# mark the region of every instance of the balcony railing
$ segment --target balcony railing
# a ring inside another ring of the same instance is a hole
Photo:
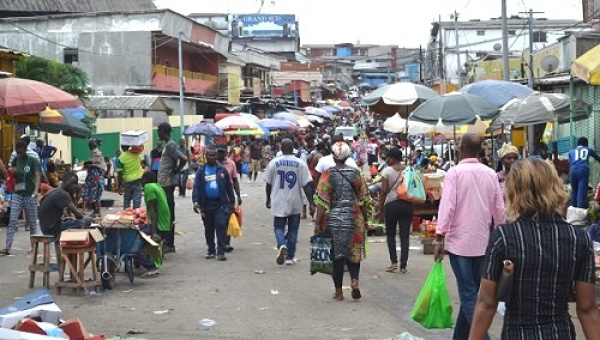
[[[213,75],[202,73],[188,71],[184,71],[184,77],[187,79],[203,80],[213,82],[218,82],[218,77]],[[158,65],[152,65],[152,72],[156,74],[162,75],[166,75],[174,77],[179,77],[179,70],[176,68],[169,67]]]

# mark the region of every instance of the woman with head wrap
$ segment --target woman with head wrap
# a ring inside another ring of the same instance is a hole
[[[87,170],[87,176],[83,186],[81,195],[84,202],[84,207],[88,207],[89,209],[93,209],[93,216],[98,217],[100,216],[100,202],[103,191],[104,180],[103,173],[106,172],[107,168],[104,158],[99,148],[102,144],[101,140],[97,139],[90,139],[89,146],[91,153],[90,160],[84,163]]]
[[[497,173],[501,189],[504,187],[504,182],[509,173],[513,163],[518,160],[519,156],[517,147],[513,146],[509,143],[505,143],[498,151],[498,155],[501,161],[503,169]]]
[[[315,233],[319,235],[323,234],[333,239],[332,252],[334,274],[333,278],[335,289],[334,299],[338,301],[343,300],[342,285],[344,266],[348,268],[350,274],[353,299],[360,299],[359,281],[360,263],[365,257],[367,210],[370,199],[368,188],[358,169],[351,168],[345,165],[345,161],[350,155],[350,148],[348,144],[342,141],[337,141],[330,147],[336,166],[322,172],[316,189],[315,202],[317,206],[317,213],[315,219]]]

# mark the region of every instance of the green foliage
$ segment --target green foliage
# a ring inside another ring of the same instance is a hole
[[[175,110],[171,107],[167,107],[166,110],[167,117],[168,116],[172,116],[174,111]]]
[[[86,98],[90,91],[87,75],[79,68],[70,64],[65,64],[33,56],[22,57],[17,63],[16,61],[16,76],[20,78],[29,79],[43,82],[56,87],[64,91],[72,94],[82,99]]]

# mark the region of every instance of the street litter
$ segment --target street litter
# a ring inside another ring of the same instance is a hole
[[[216,321],[215,321],[211,319],[205,318],[199,321],[200,325],[202,326],[204,330],[209,330],[209,328],[214,326],[217,324]]]
[[[177,235],[181,236],[185,235],[185,233],[180,231],[175,231],[175,235]]]
[[[129,293],[133,291],[134,290],[124,290],[126,291],[122,291],[122,293]]]
[[[397,340],[423,340],[425,339],[414,336],[411,334],[407,332],[403,332],[403,333],[397,336],[396,339]]]
[[[271,295],[275,296],[279,294],[279,291],[272,289],[271,290]]]
[[[166,314],[170,311],[168,310],[160,310],[152,312],[156,315],[159,315]]]
[[[128,330],[126,334],[131,335],[147,334],[148,332],[142,330],[136,329],[132,329]]]
[[[48,336],[53,338],[97,340],[104,339],[104,336],[91,334],[84,327],[80,320],[75,317],[63,323],[58,317],[63,313],[56,304],[54,299],[47,289],[43,288],[28,295],[1,309],[0,310],[0,339],[49,339]]]
[[[264,274],[267,272],[264,270],[255,270],[254,273],[257,274]]]
[[[266,307],[261,307],[260,310],[267,310],[270,308]]]

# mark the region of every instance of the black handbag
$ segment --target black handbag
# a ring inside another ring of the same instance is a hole
[[[499,302],[508,302],[510,299],[512,294],[514,278],[514,264],[509,260],[503,260],[503,269],[500,277],[498,281],[497,294],[497,298]]]

